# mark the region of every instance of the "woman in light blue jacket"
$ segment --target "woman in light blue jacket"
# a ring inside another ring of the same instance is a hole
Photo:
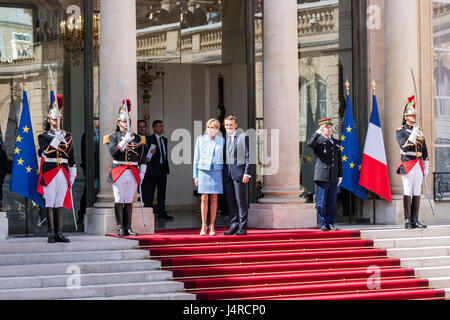
[[[206,128],[206,135],[198,137],[195,146],[193,169],[193,176],[196,187],[198,187],[198,193],[202,195],[201,200],[201,208],[202,226],[200,235],[205,237],[207,229],[208,200],[211,199],[210,226],[210,236],[215,236],[215,231],[214,224],[216,219],[218,194],[223,194],[223,184],[222,180],[223,160],[224,138],[219,135],[220,122],[216,119],[212,119],[207,122]]]

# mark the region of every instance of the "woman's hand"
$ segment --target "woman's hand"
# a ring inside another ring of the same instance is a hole
[[[195,186],[198,187],[198,178],[197,178],[195,179],[194,180]]]

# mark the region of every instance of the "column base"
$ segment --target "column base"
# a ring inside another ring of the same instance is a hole
[[[395,196],[391,203],[383,200],[375,200],[375,224],[380,225],[404,225],[405,221],[403,203],[403,196]],[[448,209],[450,205],[443,203],[437,203],[431,200],[435,212],[434,216],[426,195],[421,197],[419,212],[419,222],[430,225],[437,224],[446,224],[450,223],[450,216],[448,216]],[[374,218],[373,210],[373,199],[364,203],[364,212],[368,212],[372,223]]]
[[[117,234],[117,224],[114,211],[114,204],[110,202],[109,206],[104,205],[100,206],[96,204],[94,208],[87,208],[85,217],[84,218],[84,232],[88,234],[102,235],[111,234]],[[132,230],[141,234],[155,234],[155,224],[153,210],[152,208],[144,207],[144,215],[146,223],[146,227],[144,225],[140,203],[133,203]]]
[[[248,220],[249,227],[267,229],[281,229],[304,228],[313,228],[317,227],[317,222],[315,204],[305,203],[295,203],[263,203],[251,204],[249,209]]]
[[[6,212],[0,212],[0,240],[5,240],[8,236],[8,220]]]

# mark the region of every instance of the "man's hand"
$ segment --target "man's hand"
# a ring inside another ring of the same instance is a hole
[[[131,132],[128,131],[125,135],[124,138],[127,142],[131,142],[133,139],[132,134],[131,136]]]
[[[150,152],[153,154],[157,153],[156,152],[156,149],[152,149]]]
[[[338,186],[340,186],[341,182],[342,184],[343,177],[339,177],[338,180]]]
[[[63,131],[59,130],[58,129],[55,133],[55,138],[56,138],[61,142],[65,142],[64,134]]]
[[[198,187],[198,183],[199,181],[197,177],[196,179],[194,179],[195,186]]]
[[[325,124],[321,125],[320,127],[316,132],[316,133],[321,134],[323,130],[326,126]]]
[[[244,175],[242,182],[243,184],[247,184],[250,180],[250,177],[246,175]]]

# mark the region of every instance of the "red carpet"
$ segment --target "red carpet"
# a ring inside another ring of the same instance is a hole
[[[415,277],[414,269],[408,269],[400,266],[400,260],[388,257],[386,250],[374,248],[372,240],[360,238],[360,231],[346,231],[322,232],[316,229],[288,230],[249,230],[248,236],[223,236],[224,229],[216,229],[216,236],[200,237],[198,229],[156,231],[155,235],[143,235],[127,238],[139,240],[142,249],[149,250],[151,259],[160,260],[163,270],[172,270],[175,281],[183,281],[187,292],[196,294],[198,300],[234,299],[342,300],[395,300],[418,299],[445,299],[445,291],[429,288],[428,280]]]

